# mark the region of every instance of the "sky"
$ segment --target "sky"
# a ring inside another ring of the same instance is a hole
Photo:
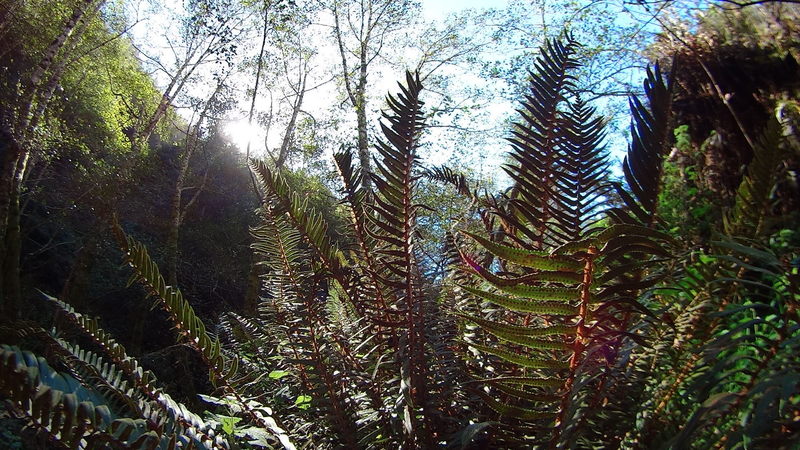
[[[422,7],[423,17],[427,20],[438,20],[444,18],[449,14],[463,10],[475,8],[479,9],[484,8],[502,8],[507,5],[507,1],[501,0],[422,0]]]
[[[486,129],[494,127],[495,136],[484,146],[473,145],[468,138],[453,139],[453,134],[446,134],[447,130],[432,129],[426,137],[428,144],[424,149],[423,159],[429,164],[457,163],[466,154],[453,149],[451,143],[459,142],[462,147],[472,145],[470,158],[478,158],[480,162],[468,161],[465,165],[478,166],[478,172],[494,173],[507,148],[502,139],[506,132],[502,119],[514,114],[515,104],[506,96],[494,95],[494,101],[480,105],[484,112],[476,128]],[[253,85],[253,72],[245,72],[233,84],[240,105],[230,114],[226,128],[229,136],[243,152],[249,140],[254,155],[263,156],[265,147],[274,149],[279,146],[283,132],[282,126],[273,126],[269,133],[263,125],[248,124],[246,112],[249,106],[248,91]],[[177,26],[164,15],[142,14],[148,21],[133,28],[133,38],[145,46],[150,46],[151,54],[168,61],[170,57],[169,44],[159,43],[159,38],[177,32]],[[442,23],[450,15],[469,9],[504,8],[509,5],[509,0],[421,0],[423,21]],[[330,27],[321,26],[305,35],[304,39],[316,48],[315,82],[330,78],[339,60],[338,50],[330,37]],[[396,80],[402,77],[402,68],[383,65],[378,67],[372,67],[370,75],[370,88],[373,93],[367,119],[376,123],[384,94],[397,90]],[[330,108],[342,99],[341,89],[334,83],[328,83],[308,93],[304,99],[304,108],[318,115],[330,114]],[[274,100],[283,94],[277,88],[272,99],[265,94],[267,87],[262,83],[255,110],[263,114],[271,109],[285,112],[288,105]],[[354,128],[354,114],[351,109],[340,109],[338,113],[342,122],[339,127],[339,142],[352,138],[346,134]],[[486,86],[487,80],[478,76],[474,69],[453,76],[451,84]],[[199,98],[205,97],[203,89],[213,88],[213,83],[207,75],[205,81],[193,83],[189,93]],[[257,36],[251,36],[243,43],[240,53],[257,54]],[[162,87],[166,85],[165,78],[155,71],[156,79]],[[173,8],[181,4],[172,0],[159,0]],[[429,108],[437,103],[437,99],[425,104]],[[613,147],[624,151],[625,143]],[[524,46],[529,49],[539,46],[535,43]],[[146,6],[160,1],[138,3]],[[407,62],[413,64],[414,57],[410,55]],[[450,67],[439,70],[462,70]],[[187,119],[186,110],[179,110]],[[500,56],[508,57],[508,51]]]
[[[503,8],[508,2],[499,0],[422,0],[422,19],[426,22],[434,22],[443,23],[449,15],[470,9]],[[227,127],[228,133],[240,149],[247,148],[247,141],[251,140],[251,149],[255,150],[264,146],[264,141],[271,148],[278,146],[281,138],[280,130],[272,130],[268,133],[261,127],[249,123],[243,111],[236,119],[232,120]],[[370,107],[376,109],[382,104],[382,96],[386,93],[396,91],[398,78],[403,74],[376,64],[371,69],[369,81],[372,93],[379,93],[377,97],[372,99]],[[453,155],[453,151],[442,144],[447,139],[438,139],[443,134],[436,130],[431,130],[427,140],[429,144],[421,156],[427,164],[438,165],[446,163]],[[310,110],[319,110],[330,106],[330,99],[337,96],[339,87],[332,83],[309,93],[304,100],[304,106]],[[319,56],[330,64],[337,65],[340,57],[337,48],[328,40],[327,44],[319,47]],[[513,110],[510,104],[486,106],[491,111],[501,111],[505,113]],[[470,82],[475,83],[487,82],[473,75]],[[380,116],[376,111],[369,114],[368,121]],[[485,170],[492,171],[496,164],[489,163]],[[484,156],[479,164],[485,164],[486,152],[483,152]],[[458,81],[464,81],[467,76],[462,74]],[[498,114],[490,113],[499,118]],[[499,149],[498,154],[504,151]]]

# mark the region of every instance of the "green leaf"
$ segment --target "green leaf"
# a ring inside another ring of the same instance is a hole
[[[470,232],[463,231],[461,232],[476,241],[488,251],[501,259],[526,267],[543,270],[558,271],[581,270],[583,266],[582,262],[571,258],[555,255],[550,255],[546,252],[520,249],[496,243]]]
[[[504,334],[509,334],[531,336],[545,336],[561,334],[574,334],[576,329],[574,326],[559,325],[539,327],[514,325],[493,321],[470,315],[461,313],[457,313],[458,316],[473,322],[495,335]]]
[[[312,397],[308,395],[298,395],[296,399],[294,405],[303,410],[308,409],[311,405]]]
[[[242,419],[238,417],[224,416],[217,416],[220,420],[222,427],[223,431],[228,435],[233,435],[235,432],[236,426]]]
[[[505,404],[496,400],[487,394],[478,390],[476,392],[487,404],[491,408],[502,415],[528,421],[541,420],[551,421],[556,418],[556,414],[552,412],[532,410]]]
[[[535,300],[523,299],[518,299],[507,296],[495,294],[482,290],[473,288],[468,286],[460,286],[464,290],[483,299],[504,307],[513,311],[531,313],[550,315],[578,315],[578,308],[561,302],[544,302]]]
[[[469,343],[467,344],[482,352],[493,355],[505,360],[524,367],[531,368],[546,368],[559,370],[569,368],[569,362],[548,359],[534,358],[507,351],[494,347],[490,347],[479,344]]]
[[[290,372],[281,370],[273,370],[275,371],[271,371],[268,375],[269,378],[272,379],[278,380],[288,375],[290,375]]]

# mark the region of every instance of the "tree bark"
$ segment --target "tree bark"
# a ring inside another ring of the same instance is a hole
[[[179,240],[180,228],[189,209],[196,201],[205,186],[208,175],[208,169],[206,169],[201,185],[197,187],[190,200],[183,206],[183,193],[187,176],[189,171],[191,159],[199,143],[199,138],[201,127],[207,116],[209,109],[215,98],[223,90],[224,80],[219,82],[214,92],[207,101],[198,119],[197,123],[188,129],[185,144],[185,151],[180,157],[180,166],[171,202],[170,217],[170,227],[167,240],[166,254],[168,283],[177,287],[177,265],[179,249]]]
[[[36,99],[41,81],[44,76],[51,67],[56,57],[87,11],[92,7],[96,0],[80,0],[75,7],[72,13],[58,35],[46,48],[41,59],[34,69],[29,79],[29,85],[26,90],[21,107],[20,112],[17,117],[17,133],[26,133],[29,123],[31,119],[30,112]],[[98,8],[106,1],[104,0],[99,0],[96,6]]]
[[[20,267],[21,251],[20,210],[20,190],[28,159],[28,152],[23,152],[18,157],[15,166],[15,172],[12,181],[7,213],[7,222],[4,235],[4,250],[2,266],[2,291],[4,310],[4,317],[8,319],[18,318],[21,298]]]
[[[74,59],[67,57],[67,54],[71,54],[76,48],[79,42],[79,37],[85,32],[89,25],[91,18],[100,8],[105,1],[92,5],[91,10],[83,15],[79,20],[79,25],[74,32],[75,38],[71,39],[69,44],[65,43],[64,48],[65,55],[52,65],[52,69],[47,81],[43,88],[39,90],[38,99],[35,100],[36,108],[31,117],[28,127],[32,128],[36,126],[43,116],[46,109],[49,104],[56,89],[61,80],[66,69]]]
[[[181,170],[171,202],[170,214],[169,231],[166,245],[167,267],[167,283],[173,286],[177,286],[177,266],[179,247],[179,232],[182,224],[181,215],[181,208],[183,184],[184,177],[182,175],[186,169],[184,167],[189,164],[182,164]],[[188,158],[183,159],[188,162]]]
[[[357,121],[357,138],[358,156],[363,175],[362,180],[362,186],[366,192],[371,192],[371,159],[369,148],[367,130],[366,103],[367,67],[368,66],[367,53],[369,46],[370,34],[369,30],[365,35],[360,36],[359,59],[359,75],[357,83],[354,87],[347,61],[347,56],[340,25],[338,8],[334,5],[333,13],[334,17],[334,29],[342,62],[344,83],[350,102],[355,110]],[[362,28],[364,18],[362,16]]]
[[[66,41],[71,35],[76,26],[83,17],[86,12],[96,0],[80,0],[62,29],[61,33],[51,42],[46,49],[42,58],[32,74],[30,79],[33,85],[37,85],[51,65]],[[105,0],[101,0],[97,6],[99,8]]]
[[[360,66],[358,83],[355,94],[356,98],[355,108],[357,117],[358,141],[358,152],[363,175],[363,179],[362,183],[366,192],[371,192],[371,175],[372,171],[371,166],[371,158],[368,141],[366,112],[367,106],[366,97],[367,75],[367,53],[369,42],[369,33],[368,33],[360,48]]]
[[[31,115],[31,110],[43,100],[39,97],[42,78],[50,71],[58,55],[63,49],[68,39],[72,38],[74,43],[86,27],[76,30],[88,11],[99,9],[106,0],[80,0],[76,4],[70,16],[62,27],[59,33],[45,49],[39,62],[33,69],[20,98],[20,103],[11,128],[3,133],[7,142],[0,161],[0,248],[2,257],[0,263],[0,301],[6,317],[15,317],[18,313],[21,291],[19,278],[21,245],[19,196],[21,192],[29,155],[27,148],[31,121],[39,118]],[[52,74],[50,84],[55,86],[63,73],[63,69],[61,74]],[[46,102],[43,108],[37,108],[36,112],[44,113]]]
[[[279,169],[283,167],[288,156],[296,123],[297,117],[301,109],[306,88],[307,73],[304,73],[300,82],[297,96],[293,105],[292,114],[286,128],[282,141],[278,157],[275,162],[276,169]]]

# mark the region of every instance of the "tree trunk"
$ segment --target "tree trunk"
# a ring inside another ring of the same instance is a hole
[[[136,139],[136,145],[141,145],[148,140],[167,111],[173,100],[182,90],[185,83],[209,53],[209,48],[200,56],[196,62],[192,63],[192,59],[195,55],[196,48],[188,54],[185,60],[169,83],[162,96],[158,106],[148,121],[147,125],[138,135]]]
[[[342,64],[344,84],[349,98],[357,117],[357,136],[358,156],[363,175],[362,186],[368,194],[371,190],[371,160],[367,134],[366,101],[367,69],[367,52],[369,47],[370,33],[360,35],[359,68],[358,82],[354,87],[348,67],[347,57],[339,21],[339,12],[334,2],[333,14],[334,18],[334,31],[338,46]]]
[[[0,248],[0,301],[6,317],[17,317],[21,294],[20,279],[21,236],[20,229],[20,196],[26,171],[29,154],[27,150],[27,137],[32,119],[38,121],[38,117],[31,116],[31,109],[40,102],[39,94],[42,79],[52,67],[54,62],[70,37],[76,40],[80,37],[75,27],[84,19],[87,11],[99,9],[106,0],[79,0],[60,32],[45,49],[39,63],[34,67],[23,93],[14,122],[14,128],[3,132],[3,138],[7,140],[0,162]],[[48,85],[52,83],[54,90],[61,74],[53,74]],[[41,108],[37,108],[36,113],[44,113],[46,103]],[[86,31],[84,26],[79,32]]]
[[[22,103],[20,111],[17,117],[17,133],[27,133],[28,124],[31,119],[30,113],[37,96],[39,86],[42,79],[52,65],[55,59],[67,40],[72,34],[78,24],[96,0],[80,0],[74,9],[72,14],[62,28],[60,33],[48,46],[45,50],[42,58],[34,69],[30,77],[30,84],[27,88]],[[98,9],[106,0],[100,0],[96,6]]]
[[[361,44],[360,55],[360,67],[358,84],[356,90],[356,101],[355,108],[357,116],[358,142],[358,151],[363,177],[362,184],[366,192],[371,192],[371,158],[368,143],[366,109],[367,109],[366,98],[367,76],[367,55],[369,34]]]
[[[98,247],[98,241],[97,237],[98,233],[93,230],[86,238],[84,244],[78,251],[69,275],[63,287],[59,298],[73,306],[77,311],[86,311],[88,306],[87,297],[89,289],[91,271],[96,260]]]
[[[2,289],[5,318],[13,319],[18,317],[21,298],[20,269],[21,247],[20,214],[20,192],[28,158],[28,153],[21,153],[16,162],[15,172],[12,181],[7,213],[7,220],[4,238],[4,252],[2,266]]]
[[[301,109],[306,87],[306,80],[307,74],[304,74],[298,90],[298,95],[293,106],[292,114],[286,128],[277,160],[274,162],[277,169],[282,168],[289,154],[289,147],[292,141],[292,137],[296,124],[297,117]]]
[[[16,164],[21,153],[21,148],[11,132],[4,130],[0,132],[0,247],[4,246],[4,241],[5,233],[8,222],[8,216],[14,183],[14,177],[16,169]],[[5,252],[0,252],[1,255]]]
[[[183,216],[182,205],[182,195],[191,157],[193,152],[193,144],[191,141],[191,137],[187,137],[186,147],[186,151],[182,158],[176,183],[171,202],[170,213],[169,231],[166,245],[167,279],[167,283],[177,287],[177,267],[179,248],[179,234]]]
[[[371,184],[372,186],[371,175],[372,171],[371,164],[371,157],[369,149],[367,134],[367,123],[364,99],[365,96],[363,92],[359,96],[361,100],[360,104],[356,108],[358,136],[358,154],[363,176],[362,185],[366,192],[371,192]]]
[[[62,29],[61,33],[51,42],[46,49],[42,58],[32,74],[30,79],[33,85],[37,85],[46,72],[49,68],[66,41],[71,35],[74,29],[89,8],[96,0],[80,0]],[[105,0],[101,0],[97,6],[99,8]]]
[[[42,118],[49,103],[67,67],[74,59],[66,57],[70,54],[77,48],[79,42],[79,38],[86,30],[90,24],[91,18],[100,8],[105,1],[92,5],[91,11],[86,12],[79,20],[79,27],[75,28],[74,32],[75,38],[71,39],[68,45],[65,42],[63,50],[65,54],[57,63],[53,64],[49,78],[35,100],[36,108],[31,117],[29,128],[35,127]]]

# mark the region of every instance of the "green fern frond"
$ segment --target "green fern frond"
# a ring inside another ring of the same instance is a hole
[[[46,294],[41,294],[58,309],[58,316],[64,319],[76,328],[108,357],[109,361],[105,362],[100,355],[87,351],[60,339],[54,339],[48,335],[47,339],[55,343],[59,348],[59,352],[70,366],[80,365],[75,369],[90,374],[100,380],[101,386],[93,385],[103,391],[116,391],[115,397],[136,411],[134,418],[147,420],[151,425],[179,435],[193,436],[215,448],[227,448],[227,442],[214,434],[206,422],[157,386],[156,378],[152,372],[145,370],[135,358],[128,355],[124,347],[120,344],[101,327],[97,319],[78,312],[70,305]]]
[[[145,287],[149,294],[156,298],[169,315],[182,340],[197,350],[209,368],[209,373],[212,383],[222,382],[233,374],[234,364],[226,364],[223,357],[220,353],[220,343],[210,337],[206,331],[205,325],[200,318],[196,316],[193,309],[177,287],[167,285],[156,264],[152,261],[146,248],[140,243],[124,233],[119,225],[115,223],[114,232],[119,244],[123,251],[126,262],[133,268],[134,273],[131,281],[138,281]]]
[[[736,193],[735,203],[729,212],[723,216],[724,232],[730,236],[736,236],[757,237],[765,232],[765,218],[769,216],[770,204],[770,196],[779,176],[778,167],[782,159],[781,143],[782,129],[777,119],[773,118],[768,123],[761,137],[757,142],[754,151],[753,159],[748,166],[746,175],[742,180]]]
[[[607,195],[607,155],[600,146],[604,136],[602,119],[595,118],[593,110],[573,95],[570,71],[578,64],[571,58],[577,44],[566,36],[566,44],[550,43],[543,51],[539,73],[531,75],[531,92],[523,104],[523,121],[514,132],[512,156],[516,163],[506,169],[515,182],[507,208],[490,209],[504,221],[504,235],[512,242],[502,243],[471,232],[462,232],[490,256],[485,265],[460,250],[465,270],[473,275],[473,282],[460,285],[465,292],[499,307],[491,319],[464,312],[460,317],[475,324],[480,333],[464,338],[469,346],[493,358],[484,363],[500,376],[486,386],[505,395],[504,402],[497,403],[490,394],[482,394],[491,408],[499,413],[533,420],[548,429],[550,446],[560,447],[589,438],[592,421],[603,415],[603,407],[586,408],[586,401],[599,402],[592,390],[613,383],[624,383],[623,378],[613,379],[609,367],[617,368],[619,348],[645,342],[641,335],[628,330],[633,317],[655,315],[636,300],[636,293],[653,287],[662,276],[643,271],[673,257],[670,248],[676,242],[671,236],[651,228],[650,223],[630,220],[604,225],[601,218]],[[551,402],[532,402],[528,394],[519,396],[497,387],[497,379],[506,384],[541,378],[549,381],[536,385]],[[639,164],[642,155],[629,155],[630,164]],[[633,205],[642,210],[642,200]],[[540,418],[555,419],[548,424]],[[661,89],[660,78],[653,81]]]
[[[53,443],[63,448],[105,448],[109,445],[134,449],[162,448],[170,450],[193,445],[205,448],[211,448],[208,444],[187,436],[153,431],[144,419],[119,418],[113,415],[101,396],[87,389],[72,377],[54,371],[43,358],[39,358],[28,352],[3,345],[0,349],[0,392],[11,400],[14,407],[25,415],[33,427],[49,436]]]
[[[229,380],[236,372],[239,363],[236,358],[226,361],[222,354],[219,339],[212,340],[200,318],[195,315],[192,307],[183,297],[179,289],[173,286],[167,286],[157,266],[150,257],[145,247],[131,237],[126,235],[119,224],[115,222],[113,230],[127,262],[135,270],[131,281],[139,281],[159,302],[169,315],[179,334],[180,338],[196,350],[208,367],[210,380],[214,383],[230,390]],[[246,404],[233,389],[232,392],[247,413],[251,420],[274,435],[287,450],[295,448],[284,431],[273,418],[248,408]]]

